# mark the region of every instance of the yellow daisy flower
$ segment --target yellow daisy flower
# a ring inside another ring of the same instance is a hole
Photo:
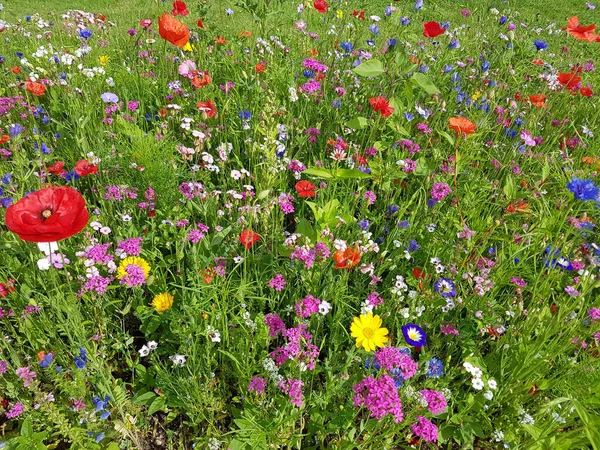
[[[150,271],[150,267],[146,260],[142,258],[135,256],[131,256],[122,260],[117,270],[117,274],[115,278],[120,279],[127,275],[126,269],[128,265],[136,265],[142,268],[144,273],[145,278],[147,278]]]
[[[168,293],[162,293],[155,296],[151,303],[155,308],[157,312],[163,312],[171,308],[173,303],[174,296]]]
[[[388,340],[387,336],[388,332],[387,328],[381,328],[382,322],[381,318],[377,315],[373,316],[372,312],[355,318],[351,326],[351,336],[356,338],[356,346],[358,347],[362,346],[366,351],[375,351],[376,347],[383,347]]]
[[[99,64],[104,67],[107,65],[110,59],[110,57],[105,55],[99,57]]]

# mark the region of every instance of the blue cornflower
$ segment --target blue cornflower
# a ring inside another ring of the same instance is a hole
[[[585,180],[575,177],[567,184],[567,188],[574,194],[575,199],[586,201],[589,200],[598,200],[599,190],[597,186],[590,180]]]
[[[524,120],[520,118],[516,118],[514,121],[514,125],[518,127],[520,127],[524,124]]]
[[[541,50],[545,50],[548,46],[548,45],[545,41],[541,40],[535,40],[534,43],[535,46],[538,51]]]
[[[391,215],[398,211],[399,210],[399,206],[395,205],[389,205],[387,209],[388,209],[388,213]]]
[[[434,283],[434,290],[438,293],[444,298],[454,297],[456,294],[456,290],[455,285],[452,280],[448,279],[449,278],[442,277]]]
[[[419,249],[421,247],[415,239],[413,239],[409,241],[409,243],[408,250],[412,252],[413,252]]]
[[[484,71],[488,71],[490,69],[491,65],[489,61],[485,61],[482,65],[482,70]]]
[[[434,207],[438,202],[439,201],[432,198],[430,198],[427,202],[427,207],[430,208]]]
[[[411,19],[405,16],[402,16],[400,19],[400,21],[401,25],[406,26],[407,26],[411,23]]]
[[[410,122],[411,121],[414,119],[414,114],[410,112],[406,112],[403,114],[405,119]]]
[[[246,110],[243,110],[238,113],[238,115],[241,119],[245,119],[246,120],[251,119],[251,115],[250,111]]]
[[[414,7],[417,11],[421,9],[422,8],[424,4],[424,0],[416,0]]]
[[[366,43],[368,46],[372,46],[372,47],[376,45],[375,41],[371,40],[367,40]]]
[[[369,32],[370,31],[376,36],[380,34],[380,30],[378,26],[375,24],[371,24],[369,28]]]
[[[43,368],[48,368],[52,363],[54,355],[53,353],[47,353],[39,363],[39,365]]]
[[[44,115],[42,119],[42,123],[45,125],[49,123],[50,121],[51,123],[51,119],[46,115]]]
[[[24,54],[21,52],[16,52],[15,54],[17,58],[23,58]]]
[[[440,23],[441,27],[446,29],[450,28],[450,23],[449,21],[445,21]]]
[[[315,74],[314,72],[308,69],[306,69],[303,71],[303,75],[307,78],[310,78],[314,76]]]
[[[448,73],[454,70],[454,66],[450,64],[445,64],[443,68],[444,73]]]
[[[429,68],[428,65],[422,65],[422,63],[419,67],[419,72],[425,73],[428,72]]]
[[[499,24],[502,25],[508,20],[507,16],[503,15],[500,17]]]
[[[398,224],[398,228],[403,229],[408,228],[410,225],[409,221],[405,220],[403,221],[399,221]]]
[[[361,229],[362,228],[365,231],[367,231],[369,227],[370,223],[371,222],[367,219],[364,219],[357,222],[357,223]]]
[[[92,31],[87,29],[84,29],[79,31],[79,36],[84,39],[88,39],[92,36],[93,32]]]
[[[66,173],[65,176],[65,180],[68,182],[73,182],[77,181],[80,177],[80,175],[74,170],[71,171]]]
[[[332,101],[332,107],[335,109],[339,110],[341,108],[342,104],[343,103],[339,100],[337,99]]]
[[[96,434],[95,439],[96,443],[100,443],[104,438],[105,437],[105,433],[103,432]]]
[[[394,47],[397,43],[397,39],[393,38],[391,38],[387,40],[386,43],[389,48]]]
[[[7,185],[11,183],[11,179],[12,175],[9,173],[3,175],[1,181],[2,183]]]
[[[363,165],[361,165],[357,167],[357,169],[364,173],[369,174],[371,173],[371,169],[370,168]]]
[[[11,197],[6,197],[1,199],[0,198],[0,203],[3,207],[7,207],[13,204],[13,198]]]
[[[369,370],[370,369],[375,371],[379,371],[381,367],[377,361],[374,357],[369,357],[365,359],[364,363],[365,369]]]
[[[400,368],[394,368],[390,370],[390,375],[391,375],[394,382],[395,387],[398,388],[402,387],[405,381],[405,379],[402,372]]]
[[[444,365],[442,361],[434,357],[432,357],[426,364],[426,376],[436,378],[434,377],[439,377],[444,375]]]
[[[22,133],[25,129],[24,127],[19,124],[13,124],[9,126],[8,129],[10,136],[14,138],[15,137]]]
[[[353,44],[349,42],[345,41],[341,43],[340,46],[343,50],[347,52],[351,52],[353,49]]]
[[[506,128],[503,130],[503,134],[507,137],[511,138],[511,139],[515,138],[517,133],[516,130],[515,130],[511,128]]]
[[[31,21],[31,17],[30,15],[26,15],[26,17],[25,17],[27,22]]]
[[[458,39],[456,38],[452,38],[449,44],[448,43],[448,48],[453,49],[455,49],[460,48],[460,43]]]
[[[392,15],[393,11],[391,6],[387,6],[384,11],[384,15],[389,17],[390,16]]]

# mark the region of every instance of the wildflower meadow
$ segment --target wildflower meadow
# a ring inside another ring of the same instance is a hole
[[[5,1],[0,6],[0,449],[180,450],[199,449],[439,449],[600,450],[600,175],[599,108],[600,6],[582,0],[548,3],[531,0],[245,0]]]

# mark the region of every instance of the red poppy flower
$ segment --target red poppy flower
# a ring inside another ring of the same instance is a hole
[[[457,133],[455,134],[460,134],[469,135],[474,133],[476,129],[476,125],[469,120],[463,117],[455,117],[449,119],[449,127]]]
[[[264,63],[258,63],[257,65],[256,63],[254,70],[256,73],[260,73],[264,72],[266,67]]]
[[[384,118],[389,116],[394,112],[394,108],[389,106],[389,101],[384,98],[386,97],[376,97],[369,99],[369,102],[372,107],[374,111],[379,112]]]
[[[14,67],[10,67],[9,69],[12,73],[17,74],[21,73],[22,69],[18,66],[12,66]]]
[[[324,0],[314,0],[313,5],[316,10],[320,13],[327,13],[328,9],[328,3]]]
[[[46,88],[43,84],[31,81],[27,81],[25,84],[26,88],[26,90],[30,92],[35,96],[40,96],[44,95]]]
[[[539,108],[543,107],[547,104],[545,102],[547,98],[547,96],[543,94],[540,94],[536,95],[530,95],[529,98],[530,102],[535,106]]]
[[[214,117],[217,113],[217,110],[214,104],[211,100],[207,100],[206,102],[197,102],[196,107],[207,117],[205,118],[210,118]]]
[[[188,12],[186,3],[182,1],[174,1],[173,4],[173,9],[170,13],[174,16],[180,15],[183,16],[186,16],[190,13]]]
[[[576,90],[581,82],[581,78],[575,72],[564,73],[558,72],[558,82],[564,87],[569,90]]]
[[[197,19],[196,22],[197,26],[202,29],[205,29],[205,23],[204,25],[205,19]]]
[[[193,78],[191,82],[194,87],[198,88],[211,84],[212,81],[210,75],[206,72],[204,72],[201,77],[195,76]]]
[[[446,29],[442,27],[441,27],[439,23],[434,21],[430,21],[430,22],[423,23],[423,28],[424,30],[423,35],[428,38],[433,38],[445,33]]]
[[[596,25],[583,26],[579,24],[578,16],[574,16],[570,18],[569,17],[567,27],[563,28],[563,30],[567,30],[569,34],[577,39],[586,41],[591,42],[595,40],[596,36],[593,32],[595,31]]]
[[[362,20],[366,20],[365,17],[365,10],[359,11],[355,9],[354,9],[352,14],[351,15],[358,18]]]
[[[586,97],[591,97],[593,94],[592,90],[588,88],[580,88],[579,90],[580,94]]]
[[[315,191],[316,187],[314,184],[306,180],[302,180],[296,183],[295,188],[300,198],[310,198],[316,195]]]
[[[426,274],[425,275],[425,271],[419,268],[415,267],[412,271],[413,275],[416,279],[424,279]]]
[[[9,141],[10,137],[9,135],[0,135],[0,144],[3,144]]]
[[[46,169],[48,172],[53,174],[59,176],[67,172],[64,168],[64,162],[60,161],[58,161],[53,165],[51,166]]]
[[[354,247],[348,247],[345,251],[339,250],[334,253],[333,258],[336,264],[334,267],[340,269],[350,269],[357,265],[360,261],[360,253],[358,249]]]
[[[8,229],[16,234],[23,240],[30,242],[53,242],[67,238],[78,233],[86,226],[89,216],[84,199],[81,194],[71,187],[63,186],[40,189],[22,198],[16,203],[7,208],[5,216],[5,222]]]
[[[80,160],[74,165],[74,170],[80,177],[84,177],[90,174],[96,174],[98,170],[98,166],[92,164],[87,160]]]
[[[260,240],[260,236],[256,233],[251,230],[245,229],[241,234],[239,238],[239,240],[244,246],[247,250],[251,248],[254,244]]]
[[[159,17],[159,33],[161,37],[174,45],[178,47],[183,47],[189,42],[190,32],[186,25],[167,14],[163,13],[161,17]]]
[[[542,60],[538,58],[535,59],[531,61],[534,65],[543,66],[544,64],[543,60]]]

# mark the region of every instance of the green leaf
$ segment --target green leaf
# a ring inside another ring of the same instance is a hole
[[[309,168],[302,172],[304,174],[328,179],[333,178],[331,171],[324,169],[313,168]]]
[[[304,218],[302,218],[298,223],[296,228],[296,232],[301,234],[304,236],[308,237],[311,241],[312,242],[316,242],[316,233],[309,222]]]
[[[347,128],[352,128],[356,130],[359,130],[364,128],[368,126],[368,119],[367,119],[363,117],[355,117],[346,123]]]
[[[420,87],[426,92],[431,95],[435,94],[440,93],[439,89],[435,86],[429,77],[423,73],[418,72],[411,75],[411,81],[415,84]]]
[[[23,423],[21,430],[21,436],[30,437],[33,435],[33,429],[32,425],[31,420],[30,418],[27,418]]]
[[[446,132],[444,131],[439,131],[439,134],[445,138],[450,144],[450,145],[454,146],[455,142],[455,139]]]
[[[162,397],[158,397],[153,401],[148,410],[148,414],[151,415],[160,410],[164,409],[165,405],[165,396],[160,396]]]
[[[381,61],[374,59],[369,60],[362,63],[358,66],[353,69],[356,74],[363,77],[376,77],[384,73],[385,71],[384,67]]]
[[[120,446],[116,442],[112,442],[107,448],[107,450],[120,450]]]
[[[371,178],[371,175],[355,169],[338,169],[335,175],[336,175],[337,178],[346,179],[358,179]]]
[[[504,192],[508,200],[509,200],[513,199],[516,187],[511,177],[507,177],[506,183],[505,184],[503,188],[503,192]]]
[[[148,405],[152,403],[156,396],[155,392],[149,391],[133,399],[132,403],[138,405]]]

